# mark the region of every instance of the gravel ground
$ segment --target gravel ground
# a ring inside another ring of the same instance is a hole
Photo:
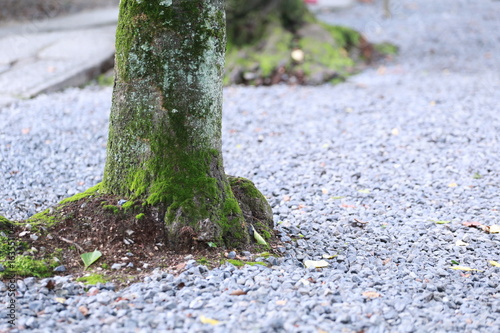
[[[493,14],[500,12],[500,2],[456,0],[401,1],[390,20],[381,20],[382,8],[363,4],[349,11],[321,14],[322,19],[359,28],[372,40],[391,40],[401,46],[401,53],[393,63],[368,70],[339,86],[250,88],[242,87],[226,88],[223,136],[226,172],[251,178],[270,199],[283,240],[298,239],[287,243],[283,258],[271,260],[274,267],[248,266],[238,270],[230,264],[211,271],[190,261],[187,271],[176,277],[159,271],[132,287],[115,292],[111,284],[95,286],[88,295],[71,277],[58,277],[54,292],[44,288],[45,282],[30,278],[18,282],[18,326],[41,332],[149,332],[153,331],[206,332],[494,332],[500,331],[500,269],[487,264],[489,260],[500,261],[499,235],[463,226],[462,221],[477,221],[487,225],[500,224],[500,182],[498,145],[500,140],[499,86],[500,21]],[[23,218],[99,181],[103,167],[111,89],[87,88],[39,97],[0,111],[0,172],[6,176],[0,187],[0,209],[8,218]],[[324,255],[339,255],[328,260],[329,266],[319,271],[303,268],[303,259],[319,260]],[[452,260],[482,271],[464,272],[450,269]],[[245,290],[247,295],[231,296],[233,290]],[[6,287],[0,283],[1,296],[6,298]],[[0,317],[5,318],[6,309],[0,307]],[[220,321],[215,325],[206,322],[208,318]],[[5,319],[0,324],[0,330],[8,327]],[[64,305],[54,298],[65,297]]]

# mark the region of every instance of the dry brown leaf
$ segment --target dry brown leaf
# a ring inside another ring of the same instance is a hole
[[[466,222],[462,222],[462,226],[463,225],[467,227],[478,227],[482,226],[482,223],[474,221],[464,221]]]
[[[493,226],[489,226],[489,228],[488,232],[491,233],[500,233],[500,225],[491,225]]]
[[[87,296],[94,296],[99,293],[99,289],[95,288],[96,289],[91,290],[93,291],[87,292]]]
[[[363,292],[362,295],[367,298],[376,298],[381,297],[381,294],[377,292],[373,291],[365,291],[367,292]]]
[[[89,312],[88,308],[82,305],[83,306],[78,307],[78,310],[83,314],[81,315],[86,316],[90,313]]]
[[[230,294],[230,295],[237,296],[245,295],[248,293],[242,290],[234,290],[236,291],[232,291]]]
[[[186,263],[184,262],[185,263],[181,263],[176,266],[176,270],[180,271],[184,270],[185,266],[186,268]]]

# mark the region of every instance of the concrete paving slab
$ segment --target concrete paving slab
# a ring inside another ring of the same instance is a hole
[[[5,105],[18,99],[30,98],[44,92],[55,91],[71,86],[78,86],[84,84],[104,71],[112,67],[114,56],[114,44],[118,10],[114,9],[100,10],[42,21],[25,23],[21,25],[0,27],[0,84],[0,106]]]
[[[118,8],[104,8],[61,17],[45,19],[46,20],[33,21],[20,23],[12,22],[5,25],[0,25],[0,38],[12,35],[24,35],[28,34],[59,31],[72,30],[111,25],[116,25],[118,20]]]

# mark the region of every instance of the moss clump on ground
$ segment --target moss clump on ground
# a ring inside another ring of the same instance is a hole
[[[245,261],[234,259],[227,259],[226,262],[230,263],[235,266],[238,267],[242,267],[245,265],[249,265],[253,266],[254,265],[258,265],[267,266],[267,264],[263,262],[257,262]]]
[[[81,277],[76,279],[76,281],[81,282],[82,282],[87,285],[94,285],[98,283],[102,283],[103,284],[107,282],[108,282],[107,278],[104,276],[100,274],[92,274],[90,275]]]
[[[53,275],[53,270],[59,263],[52,258],[42,259],[40,260],[28,255],[21,255],[16,257],[13,261],[9,261],[5,271],[4,272],[0,272],[0,276],[9,276],[13,275],[20,276],[24,277],[33,276],[41,278],[48,277]],[[0,258],[3,261],[4,258]]]
[[[396,45],[389,43],[381,43],[379,44],[374,44],[374,46],[375,50],[376,50],[383,55],[394,55],[398,53],[399,49]]]
[[[54,214],[54,209],[49,208],[45,210],[36,214],[35,214],[25,221],[31,225],[32,225],[34,231],[38,229],[37,227],[39,226],[50,227],[56,224],[57,220]]]
[[[106,211],[110,212],[114,214],[118,214],[120,212],[120,208],[114,205],[103,205],[103,209]]]
[[[77,201],[95,194],[101,189],[101,183],[99,183],[94,186],[81,193],[76,194],[68,198],[62,200],[59,204],[60,205],[65,204],[71,202]]]

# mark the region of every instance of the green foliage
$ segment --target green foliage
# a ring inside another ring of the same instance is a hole
[[[96,285],[97,283],[101,283],[103,284],[109,281],[107,279],[105,276],[98,274],[92,274],[90,275],[81,277],[76,279],[76,281],[81,282],[82,282],[87,285]]]
[[[83,261],[85,266],[85,270],[102,256],[102,254],[100,251],[96,250],[94,251],[81,254],[82,261]]]
[[[201,265],[206,265],[210,263],[209,260],[204,257],[201,258],[196,261]]]
[[[141,214],[136,215],[136,219],[139,220],[143,219],[145,216],[145,214],[143,213],[139,213]]]

